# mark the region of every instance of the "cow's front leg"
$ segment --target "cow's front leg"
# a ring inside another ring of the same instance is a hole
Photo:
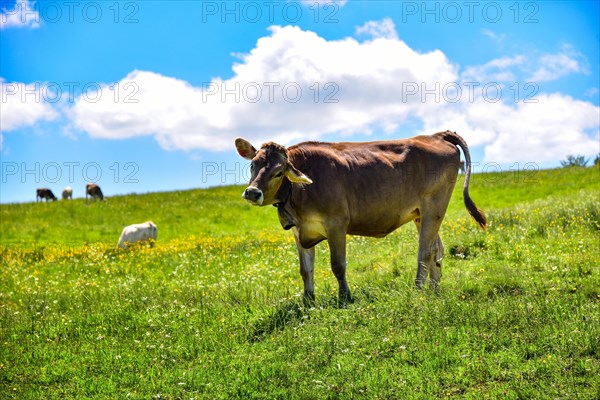
[[[300,273],[303,279],[304,285],[304,300],[308,302],[314,302],[315,297],[314,292],[314,273],[315,251],[314,247],[307,249],[300,244],[298,229],[294,228],[294,235],[298,252],[300,264]]]
[[[335,231],[328,231],[328,241],[330,249],[330,258],[332,271],[338,281],[339,287],[339,300],[343,303],[352,301],[351,294],[346,279],[346,233],[343,231],[333,230]]]

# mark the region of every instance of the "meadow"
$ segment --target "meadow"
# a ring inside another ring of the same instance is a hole
[[[73,201],[0,205],[0,399],[159,399],[433,399],[595,399],[600,398],[600,167],[479,174],[471,181],[471,196],[488,217],[489,229],[481,231],[464,210],[459,181],[440,233],[446,247],[440,294],[414,288],[418,240],[414,226],[408,224],[382,240],[352,236],[348,243],[348,279],[355,301],[341,306],[337,301],[337,282],[329,269],[327,244],[318,245],[315,275],[317,302],[305,306],[295,247],[291,233],[281,230],[274,207],[250,207],[240,197],[243,187],[220,187],[211,189],[108,197],[106,202]],[[126,252],[115,249],[122,226],[153,219],[160,229],[155,247],[138,246]]]

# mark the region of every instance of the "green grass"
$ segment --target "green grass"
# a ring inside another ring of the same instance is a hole
[[[0,219],[3,223],[0,229],[0,234],[3,242],[67,243],[76,244],[98,242],[116,244],[121,230],[126,225],[151,220],[158,225],[161,242],[192,234],[202,234],[219,236],[235,234],[241,230],[249,232],[257,228],[257,222],[263,226],[260,216],[276,222],[278,217],[268,210],[255,208],[251,209],[241,198],[242,189],[238,187],[219,187],[208,190],[197,190],[108,197],[106,201],[88,202],[82,199],[33,204],[31,203],[0,205]]]
[[[415,227],[410,224],[382,240],[352,236],[348,245],[348,279],[356,301],[341,308],[337,302],[337,283],[329,270],[327,245],[317,246],[316,305],[306,308],[301,299],[302,286],[293,238],[280,228],[274,208],[249,207],[240,197],[241,187],[110,197],[106,203],[66,202],[0,205],[0,398],[29,399],[107,398],[165,398],[180,399],[283,398],[299,399],[354,398],[474,398],[552,398],[594,399],[600,397],[600,169],[567,168],[524,175],[512,173],[475,175],[471,190],[473,199],[488,215],[490,229],[481,232],[465,213],[458,184],[440,234],[446,246],[441,294],[413,289],[417,255]],[[122,226],[151,219],[159,226],[159,242],[152,248],[140,246],[127,253],[114,249]]]

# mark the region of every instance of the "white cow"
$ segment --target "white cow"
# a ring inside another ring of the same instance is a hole
[[[124,228],[119,239],[117,246],[126,249],[128,245],[134,243],[147,241],[151,239],[156,241],[157,237],[157,227],[152,221],[148,221],[143,223],[130,225]]]
[[[62,193],[62,198],[63,200],[72,199],[73,191],[71,187],[70,186],[66,186],[68,187],[65,187]]]

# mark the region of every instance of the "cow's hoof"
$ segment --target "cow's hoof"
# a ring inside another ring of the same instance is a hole
[[[309,307],[314,307],[315,305],[315,297],[314,292],[305,292],[303,298],[303,300],[304,306]]]
[[[418,279],[415,280],[415,285],[418,290],[422,290],[423,289],[425,284],[424,280]]]
[[[340,292],[338,297],[339,305],[342,306],[342,307],[346,305],[351,304],[354,302],[354,298],[352,296],[350,292]]]

